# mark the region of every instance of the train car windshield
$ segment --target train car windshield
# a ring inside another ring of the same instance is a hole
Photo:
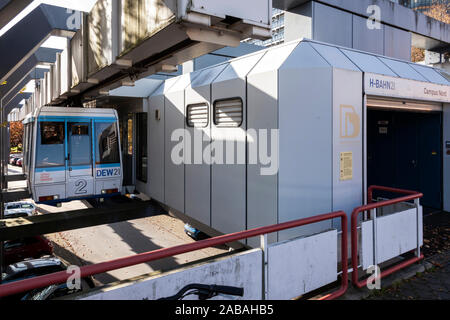
[[[99,122],[95,122],[95,128],[97,140],[96,155],[96,165],[107,164],[116,164],[120,163],[120,158],[118,140],[118,135],[117,126],[116,122],[107,123]]]
[[[70,139],[69,145],[70,155],[70,165],[90,165],[91,163],[92,153],[90,131],[90,123],[75,123],[69,125]]]
[[[37,136],[36,161],[36,167],[39,168],[54,167],[65,166],[65,126],[64,122],[39,122],[39,132]]]

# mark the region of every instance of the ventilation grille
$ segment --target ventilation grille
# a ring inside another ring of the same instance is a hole
[[[215,120],[215,124],[219,127],[241,127],[243,120],[243,105],[241,99],[232,99],[228,100],[217,101],[215,104],[215,114],[214,118]]]
[[[189,127],[192,127],[203,128],[207,127],[209,122],[208,119],[209,118],[208,105],[206,104],[196,104],[194,105],[189,105],[187,108],[187,123]]]

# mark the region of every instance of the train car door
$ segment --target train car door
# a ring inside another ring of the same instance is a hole
[[[72,198],[82,198],[90,196],[94,194],[94,187],[92,147],[92,121],[83,121],[81,122],[75,122],[67,121],[67,182],[67,197]]]
[[[66,192],[65,187],[66,181],[65,150],[66,142],[66,136],[65,123],[64,119],[52,119],[48,122],[47,119],[39,119],[37,123],[36,133],[35,156],[35,172],[31,183],[33,190],[33,199],[36,201],[46,201],[44,199],[51,197],[52,201],[56,195],[60,198],[66,198]]]

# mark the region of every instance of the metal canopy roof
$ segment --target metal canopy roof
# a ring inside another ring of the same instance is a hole
[[[450,85],[450,76],[443,70],[379,55],[374,54],[307,39],[303,39],[290,42],[263,50],[259,52],[233,59],[227,62],[216,65],[202,70],[207,70],[216,67],[222,66],[221,70],[231,64],[254,55],[263,55],[251,72],[253,74],[277,70],[281,68],[306,68],[329,67],[382,75],[443,85]],[[160,90],[153,95],[160,95],[164,93]],[[171,81],[176,81],[181,77],[176,77]]]
[[[334,45],[319,42],[307,39],[303,39],[300,43],[309,43],[316,51],[320,55],[329,63],[331,67],[343,69],[355,70],[359,70],[363,72],[372,73],[389,76],[431,83],[443,85],[450,85],[448,77],[443,70],[426,66],[379,55],[360,51],[353,49],[345,48]]]

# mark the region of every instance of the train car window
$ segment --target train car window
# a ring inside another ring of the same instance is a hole
[[[64,123],[56,123],[42,122],[41,125],[41,144],[43,145],[64,144],[64,137],[65,139],[64,130]]]
[[[70,133],[70,144],[70,166],[91,165],[92,152],[90,134],[90,123],[76,123],[69,125]]]
[[[39,122],[39,131],[36,152],[36,168],[56,167],[65,165],[65,124],[62,122]]]
[[[104,123],[96,122],[95,126],[97,146],[96,149],[96,164],[116,164],[120,163],[118,136],[117,126],[115,122],[113,123]]]

